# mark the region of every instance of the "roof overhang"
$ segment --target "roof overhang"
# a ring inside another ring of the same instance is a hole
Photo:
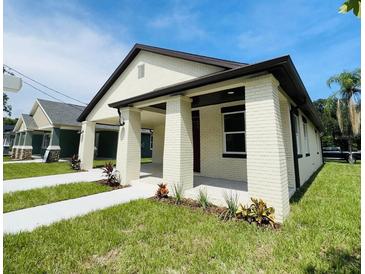
[[[153,90],[144,94],[120,101],[109,104],[110,107],[119,108],[130,106],[134,103],[141,101],[147,100],[162,96],[183,94],[187,90],[200,87],[205,85],[212,84],[245,76],[261,73],[270,73],[274,75],[286,93],[294,102],[315,125],[318,129],[322,131],[323,127],[318,114],[314,107],[303,83],[289,55],[281,57],[262,62],[217,73],[169,86]]]

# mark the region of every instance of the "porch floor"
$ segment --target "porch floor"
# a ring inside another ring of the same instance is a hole
[[[250,202],[247,190],[247,182],[229,180],[217,178],[212,178],[198,175],[194,173],[194,187],[185,191],[184,193],[184,197],[193,199],[197,199],[199,194],[199,190],[202,189],[207,192],[208,200],[212,203],[219,206],[226,206],[225,199],[225,194],[237,196],[238,202],[246,204]],[[140,179],[133,182],[137,182],[137,181],[156,185],[163,182],[162,175],[162,164],[150,163],[152,164],[145,164],[141,165]]]

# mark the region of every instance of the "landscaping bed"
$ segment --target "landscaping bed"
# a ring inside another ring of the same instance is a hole
[[[84,216],[60,222],[28,232],[4,236],[4,273],[240,273],[360,273],[360,253],[361,249],[360,226],[360,165],[330,163],[325,165],[312,184],[306,186],[291,199],[291,214],[280,229],[263,229],[245,222],[221,221],[213,214],[207,214],[201,209],[193,209],[189,206],[171,206],[171,201],[139,200],[91,213]]]

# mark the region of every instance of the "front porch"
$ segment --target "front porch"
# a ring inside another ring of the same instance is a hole
[[[240,203],[246,204],[250,202],[249,198],[247,182],[241,181],[230,180],[218,178],[213,178],[194,174],[193,181],[193,187],[185,190],[183,194],[185,198],[197,199],[199,194],[199,190],[202,189],[207,192],[208,200],[212,203],[218,206],[227,206],[224,199],[225,193],[229,195],[237,195],[238,201]],[[156,191],[157,189],[157,184],[164,183],[163,176],[163,169],[162,164],[151,163],[141,165],[140,178],[131,182],[136,183],[141,182],[156,185]],[[167,184],[171,195],[173,195],[173,184]]]
[[[120,124],[118,140],[116,168],[120,173],[122,182],[126,184],[136,181],[140,181],[156,184],[163,182],[170,185],[181,184],[187,197],[196,198],[200,188],[206,188],[211,201],[224,206],[224,193],[238,194],[239,201],[247,205],[250,197],[261,198],[276,209],[278,222],[282,222],[289,212],[289,199],[295,187],[290,121],[290,103],[281,91],[277,80],[271,75],[263,75],[248,79],[240,78],[185,91],[181,94],[152,98],[129,100],[110,105],[117,108],[120,115],[93,121],[83,121],[82,125],[79,154],[82,161],[82,168],[86,169],[92,166],[95,129],[96,123],[106,123],[112,125]],[[141,151],[141,128],[149,128],[153,130],[153,146],[152,165],[140,165]]]

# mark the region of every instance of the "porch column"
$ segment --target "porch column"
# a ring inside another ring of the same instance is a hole
[[[52,128],[49,146],[48,145],[46,153],[48,153],[48,158],[47,156],[46,162],[56,162],[58,161],[60,157],[60,153],[61,149],[59,143],[60,145],[60,132],[61,132],[60,128]]]
[[[289,202],[288,179],[284,141],[282,130],[282,124],[279,100],[279,82],[270,74],[248,80],[245,84],[246,124],[247,171],[248,187],[249,197],[261,198],[275,209],[275,214],[277,222],[282,222],[289,213]]]
[[[164,123],[153,128],[153,142],[152,157],[152,161],[153,163],[162,164],[163,162],[164,141],[164,132],[165,130]]]
[[[176,184],[182,184],[184,190],[193,187],[193,149],[192,128],[191,99],[184,96],[176,96],[169,99],[166,104],[165,136],[163,156],[163,176],[164,182],[171,185]]]
[[[117,147],[116,168],[120,173],[121,184],[127,184],[134,180],[139,179],[140,175],[141,157],[141,113],[139,109],[129,107],[121,109],[121,115],[125,124],[124,126],[120,126]]]
[[[19,132],[19,136],[17,146],[15,158],[18,159],[20,159],[21,153],[21,148],[24,142],[24,136],[25,132]]]
[[[79,150],[78,154],[79,158],[81,161],[81,169],[86,170],[92,169],[93,167],[94,152],[95,140],[95,128],[96,124],[95,122],[87,121],[83,121],[82,124],[80,138]]]
[[[16,157],[18,147],[19,137],[20,133],[16,133],[15,136],[15,137],[12,148],[11,157],[11,158],[15,159]]]
[[[20,148],[20,154],[19,158],[23,160],[27,160],[32,158],[32,137],[33,133],[29,131],[25,131],[27,132],[24,132],[24,139],[22,144]]]

